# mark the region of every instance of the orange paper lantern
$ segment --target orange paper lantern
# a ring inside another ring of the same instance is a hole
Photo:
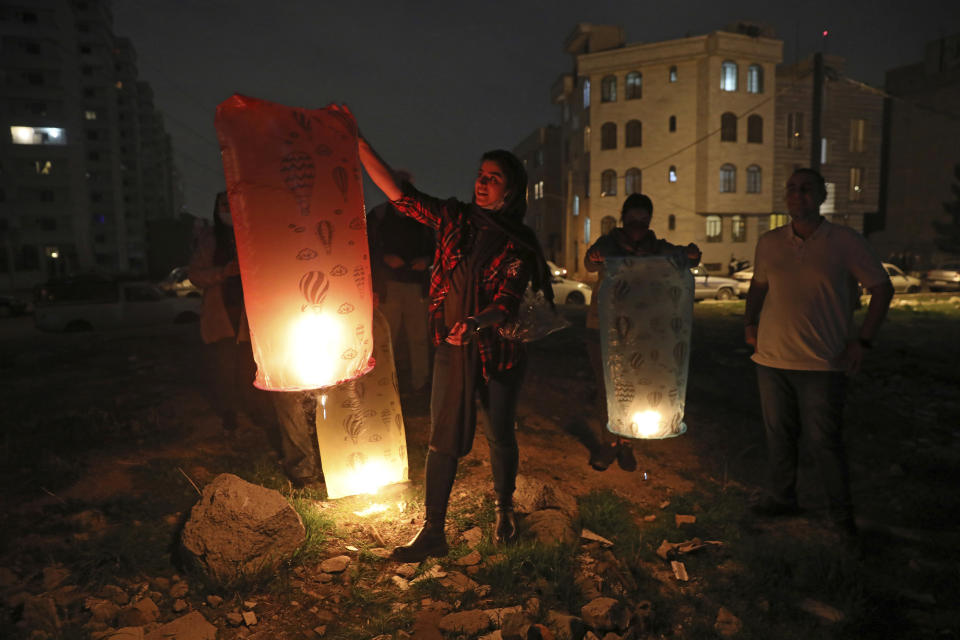
[[[322,388],[359,377],[372,368],[372,298],[364,207],[357,146],[357,125],[351,116],[329,108],[312,110],[293,108],[235,94],[217,107],[215,123],[220,143],[253,350],[258,369],[254,384],[263,390],[288,391]]]

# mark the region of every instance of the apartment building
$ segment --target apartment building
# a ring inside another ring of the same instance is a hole
[[[784,188],[789,177],[796,168],[811,167],[819,170],[824,177],[827,188],[827,198],[820,211],[828,219],[863,232],[865,218],[877,212],[881,182],[881,154],[883,143],[883,92],[845,76],[845,60],[839,56],[820,56],[821,64],[817,64],[815,56],[791,65],[781,65],[777,70],[778,94],[776,100],[774,187],[774,211],[769,220],[770,229],[788,222]],[[814,113],[814,98],[818,73],[821,94],[819,114]],[[819,118],[819,136],[815,137],[815,117]]]
[[[562,262],[583,277],[582,254],[593,241],[618,223],[621,204],[626,196],[639,191],[651,196],[655,206],[653,226],[659,235],[680,245],[695,241],[704,251],[703,263],[713,271],[724,270],[731,257],[751,257],[758,232],[765,230],[773,210],[776,67],[782,57],[782,44],[768,29],[743,23],[705,35],[653,43],[625,44],[623,30],[618,26],[578,24],[563,45],[571,57],[573,71],[560,76],[551,88],[551,98],[561,109],[561,159],[565,212]]]
[[[525,221],[536,233],[547,259],[557,262],[561,262],[564,219],[564,207],[561,160],[561,133],[559,127],[551,125],[536,129],[513,149],[514,154],[523,161],[528,175],[527,210]]]
[[[144,272],[147,268],[147,221],[176,215],[171,147],[148,85],[138,80],[135,50],[130,42],[113,34],[111,6],[109,0],[0,0],[0,103],[3,122],[0,132],[0,289],[25,289],[48,278],[88,270]]]

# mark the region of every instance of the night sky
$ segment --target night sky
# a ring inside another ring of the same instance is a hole
[[[559,121],[559,109],[549,102],[549,87],[561,73],[572,71],[571,58],[561,50],[564,39],[578,22],[623,25],[628,43],[651,42],[707,33],[740,19],[770,24],[784,44],[784,60],[788,62],[821,49],[847,57],[847,75],[879,87],[887,69],[920,61],[926,41],[960,32],[960,10],[955,0],[873,1],[821,0],[793,3],[764,1],[656,2],[565,1],[543,2],[365,2],[354,0],[114,0],[115,34],[131,38],[138,53],[140,78],[150,83],[173,143],[189,212],[210,217],[215,193],[224,187],[213,119],[216,105],[235,92],[293,106],[315,108],[342,101],[352,108],[364,133],[390,164],[411,170],[419,187],[435,195],[469,198],[480,153],[495,147],[511,148],[538,126]],[[368,207],[383,200],[382,194],[371,186],[366,193]],[[824,46],[821,35],[825,28],[830,34]]]

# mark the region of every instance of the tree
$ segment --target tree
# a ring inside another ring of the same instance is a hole
[[[940,250],[950,254],[960,255],[960,163],[954,166],[954,176],[957,182],[950,186],[954,197],[953,201],[943,203],[944,209],[950,219],[949,221],[936,221],[932,223],[936,232],[935,243]]]

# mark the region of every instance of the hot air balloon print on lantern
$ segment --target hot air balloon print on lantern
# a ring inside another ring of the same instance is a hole
[[[645,257],[607,258],[605,262],[606,275],[598,290],[601,348],[605,369],[609,431],[632,438],[665,438],[685,433],[686,425],[682,422],[685,400],[694,291],[693,277],[686,267],[679,267],[662,255]],[[632,325],[649,327],[649,331],[631,330]]]
[[[254,385],[274,392],[324,388],[361,376],[372,367],[372,307],[365,227],[351,228],[347,221],[364,214],[362,184],[353,170],[359,167],[356,125],[351,116],[328,109],[296,109],[236,94],[219,105],[215,119],[232,214],[252,346],[258,369]],[[340,182],[317,178],[332,175],[339,168]]]
[[[375,368],[362,378],[339,385],[326,391],[326,397],[317,413],[316,430],[328,497],[333,499],[349,495],[376,493],[382,486],[407,481],[408,467],[404,427],[398,390],[395,384],[396,375],[389,326],[382,313],[375,310],[373,314],[373,334],[375,361]]]

